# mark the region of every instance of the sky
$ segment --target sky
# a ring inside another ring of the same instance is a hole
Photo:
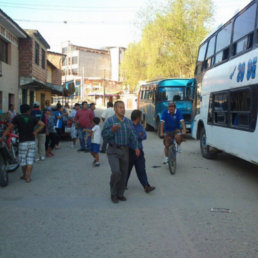
[[[0,8],[24,29],[37,29],[49,44],[52,51],[61,52],[62,45],[69,40],[73,44],[93,48],[101,48],[107,46],[121,46],[126,47],[131,42],[138,40],[140,34],[139,27],[136,25],[139,20],[139,11],[146,8],[148,0],[61,0],[0,0]],[[213,0],[215,9],[214,22],[214,29],[228,20],[238,11],[248,4],[251,0]],[[158,6],[167,0],[151,0]]]

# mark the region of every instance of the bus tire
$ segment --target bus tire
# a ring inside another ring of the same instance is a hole
[[[161,138],[160,133],[160,121],[158,117],[156,124],[157,126],[157,131],[156,129],[158,137]]]
[[[145,116],[144,119],[143,124],[145,131],[150,131],[152,129],[150,125],[148,124],[147,124]]]
[[[204,128],[201,128],[200,137],[200,147],[202,156],[207,159],[215,159],[217,155],[218,154],[214,151],[209,150],[212,148],[210,146],[206,144],[206,133]]]

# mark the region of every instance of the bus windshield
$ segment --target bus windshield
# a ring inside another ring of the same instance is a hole
[[[160,87],[158,93],[157,100],[160,101],[177,101],[184,100],[184,88],[182,87]]]

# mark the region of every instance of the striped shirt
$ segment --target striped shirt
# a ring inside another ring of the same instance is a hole
[[[107,142],[111,144],[122,145],[129,145],[136,149],[138,148],[138,144],[137,137],[134,131],[132,121],[125,117],[124,116],[123,121],[121,121],[115,116],[117,115],[114,115],[110,117],[105,121],[102,131],[102,136]],[[116,132],[112,132],[112,128],[114,124],[118,124],[121,126],[120,127]]]

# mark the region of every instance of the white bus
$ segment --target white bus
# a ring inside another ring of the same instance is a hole
[[[233,17],[225,24],[205,39],[200,46],[196,66],[195,75],[200,93],[196,95],[194,103],[196,113],[192,125],[192,136],[196,139],[200,139],[200,145],[202,156],[206,158],[214,158],[219,150],[236,156],[255,164],[258,164],[258,121],[257,117],[258,99],[258,73],[257,69],[258,49],[258,9],[257,11],[258,0],[251,2],[242,10]]]

